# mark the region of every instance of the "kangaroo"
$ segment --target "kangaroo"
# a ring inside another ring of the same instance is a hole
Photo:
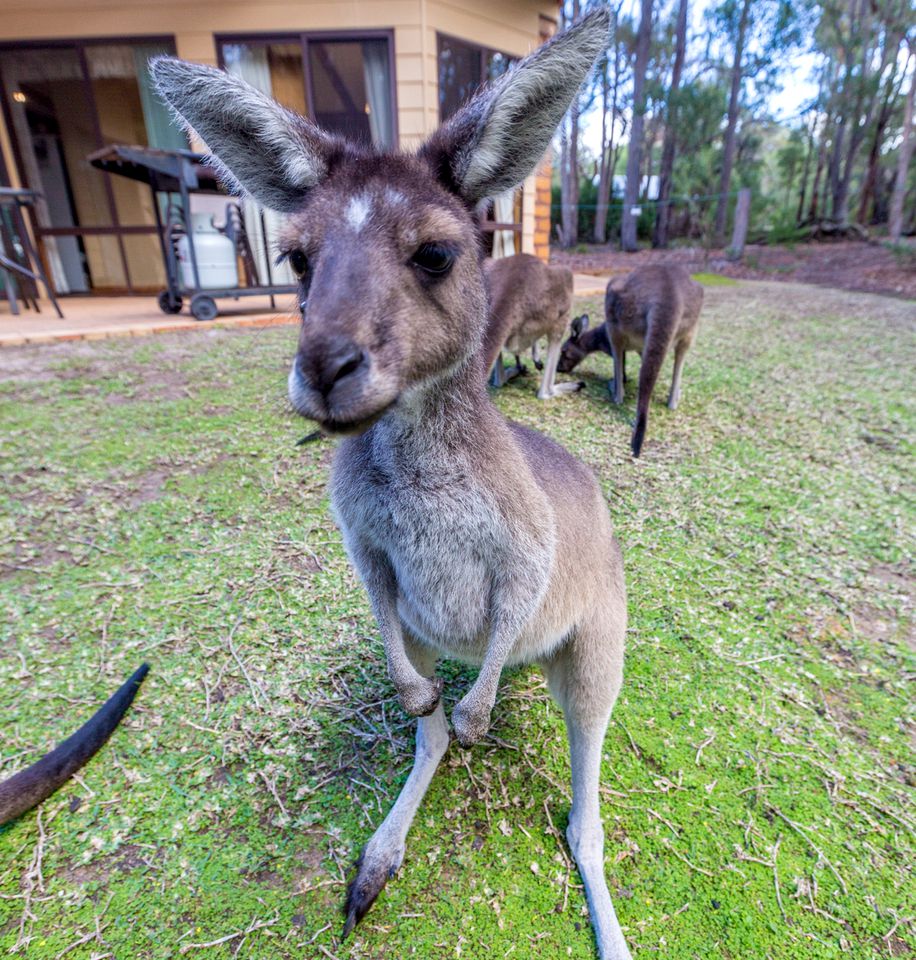
[[[548,341],[547,359],[543,366],[538,399],[549,399],[560,394],[574,392],[582,388],[583,383],[554,383],[562,341],[568,330],[573,296],[573,273],[566,267],[550,267],[538,258],[528,254],[519,254],[509,257],[486,261],[484,271],[490,294],[490,316],[484,340],[485,370],[494,369],[494,385],[501,386],[513,376],[525,372],[518,356],[530,347],[536,366],[538,362],[537,342],[546,337]],[[501,361],[501,353],[504,346],[517,356],[515,371],[504,371]]]
[[[332,505],[348,552],[366,589],[383,641],[389,674],[405,712],[419,717],[414,766],[389,814],[363,848],[346,896],[343,937],[354,928],[404,861],[407,833],[450,739],[435,663],[444,656],[480,666],[477,678],[450,714],[454,733],[464,747],[487,735],[500,677],[505,665],[539,662],[565,714],[570,746],[573,795],[567,837],[582,876],[601,960],[630,958],[604,876],[603,831],[599,813],[599,777],[604,734],[621,682],[627,612],[622,560],[601,490],[589,469],[547,437],[503,419],[487,397],[482,349],[487,323],[487,296],[473,212],[478,201],[516,186],[535,168],[570,102],[608,42],[609,14],[600,8],[540,48],[470,100],[413,154],[383,154],[324,132],[237,79],[212,68],[164,58],[152,65],[159,91],[218,157],[226,180],[270,208],[290,214],[279,243],[299,282],[301,327],[288,382],[291,405],[330,433],[341,434],[330,479]]]
[[[569,337],[562,346],[557,371],[563,373],[569,373],[588,355],[594,352],[601,351],[613,357],[607,325],[603,322],[594,328],[590,328],[588,315],[583,315],[574,319],[571,325]]]
[[[0,783],[0,826],[14,819],[40,803],[58,789],[98,751],[111,735],[130,706],[149,669],[148,664],[143,664],[131,676],[79,730],[34,764]]]
[[[558,369],[568,373],[590,352],[601,349],[612,354],[614,361],[614,378],[609,386],[614,404],[624,403],[625,356],[626,350],[637,350],[642,357],[638,385],[636,420],[631,440],[632,455],[640,457],[646,430],[650,399],[667,352],[674,346],[674,368],[668,402],[669,409],[676,410],[681,394],[681,376],[685,357],[696,336],[704,291],[682,266],[673,264],[657,264],[638,268],[621,283],[616,277],[608,283],[605,298],[605,323],[589,334],[573,331],[573,336],[564,344]]]

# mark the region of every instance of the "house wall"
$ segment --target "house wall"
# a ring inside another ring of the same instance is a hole
[[[179,57],[212,65],[218,61],[214,34],[247,34],[327,30],[394,29],[397,115],[401,147],[414,148],[438,125],[437,32],[446,33],[520,57],[538,45],[557,14],[557,0],[352,0],[348,2],[318,0],[162,0],[3,0],[3,15],[0,19],[0,41],[173,35]],[[523,228],[523,250],[535,252],[535,177],[526,182]],[[6,129],[0,129],[0,148],[14,184],[17,173]]]

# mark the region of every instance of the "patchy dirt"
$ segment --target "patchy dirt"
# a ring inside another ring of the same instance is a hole
[[[847,290],[875,293],[916,300],[916,243],[908,254],[896,253],[879,242],[837,241],[782,246],[748,245],[741,263],[728,262],[722,249],[707,250],[701,247],[679,247],[666,250],[643,250],[630,254],[603,246],[590,246],[582,253],[551,248],[551,263],[570,266],[575,272],[600,275],[626,272],[648,263],[671,262],[681,263],[692,272],[709,272],[738,279],[766,279],[807,283]]]
[[[117,346],[122,340],[118,338],[100,341],[70,341],[58,343],[45,343],[0,350],[0,380],[26,380],[30,383],[84,379],[93,380],[119,373],[129,375],[137,390],[159,386],[164,390],[178,390],[183,396],[187,383],[182,365],[203,353],[241,351],[241,356],[253,338],[243,330],[215,328],[207,331],[195,331],[192,337],[184,331],[157,335],[154,339],[155,357],[141,362],[125,359],[130,354]]]

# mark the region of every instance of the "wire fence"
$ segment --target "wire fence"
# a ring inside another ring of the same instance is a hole
[[[620,231],[628,209],[636,221],[636,232],[640,239],[655,239],[659,210],[667,209],[666,240],[687,239],[703,243],[711,243],[718,206],[723,198],[727,203],[727,230],[731,230],[733,212],[740,190],[699,194],[677,194],[663,199],[644,197],[629,205],[619,195],[611,197],[607,204],[598,204],[595,184],[587,181],[583,186],[584,196],[575,204],[564,204],[558,197],[559,190],[554,186],[551,206],[551,235],[555,238],[563,238],[565,229],[564,220],[574,220],[576,227],[576,237],[572,242],[612,237]],[[604,215],[604,231],[596,230],[596,220]]]

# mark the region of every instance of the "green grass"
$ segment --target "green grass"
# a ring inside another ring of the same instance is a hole
[[[332,444],[293,445],[308,427],[287,414],[282,394],[295,331],[277,328],[254,332],[216,332],[0,352],[0,426],[4,505],[0,522],[0,777],[66,735],[145,658],[153,669],[134,707],[110,743],[75,780],[35,811],[0,829],[0,952],[35,958],[176,958],[181,948],[240,935],[184,954],[209,958],[593,958],[583,894],[561,838],[569,806],[563,721],[535,668],[506,674],[490,741],[467,752],[452,745],[410,835],[406,863],[349,942],[338,944],[344,877],[355,854],[388,809],[410,766],[413,726],[393,697],[369,608],[329,516],[325,486]],[[682,406],[668,412],[660,384],[641,461],[627,456],[636,378],[620,410],[607,400],[608,357],[592,357],[583,367],[586,391],[541,404],[531,377],[515,381],[495,398],[504,413],[553,435],[596,469],[626,555],[630,614],[625,684],[606,738],[602,795],[607,871],[621,921],[637,956],[692,958],[900,957],[916,950],[913,816],[912,609],[913,304],[780,283],[709,288],[700,337],[686,364]],[[445,664],[447,708],[461,696],[473,675]]]
[[[729,286],[733,286],[739,282],[734,279],[720,274],[706,273],[692,273],[692,278],[703,285],[708,287]]]

